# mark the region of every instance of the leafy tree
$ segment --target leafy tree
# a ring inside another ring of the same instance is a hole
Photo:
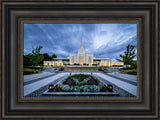
[[[52,58],[48,53],[44,53],[43,55],[44,57],[43,61],[51,61],[52,59]]]
[[[54,53],[52,56],[52,60],[54,58],[58,58],[57,57]]]
[[[137,69],[137,61],[133,61],[132,63],[132,67],[136,69]]]
[[[51,57],[48,53],[44,53],[40,55],[43,55],[43,58],[40,62],[40,64],[43,64],[43,61],[52,61],[54,59],[52,58],[57,58],[57,57],[54,53]]]
[[[31,65],[37,66],[38,64],[39,66],[40,61],[44,60],[43,59],[43,55],[40,54],[40,50],[44,47],[41,46],[39,46],[35,48],[31,47],[33,48],[32,53],[28,54],[28,57],[31,63]]]
[[[136,56],[135,51],[134,47],[135,49],[135,45],[130,45],[130,44],[126,46],[126,52],[125,50],[124,55],[120,54],[120,58],[122,59],[117,59],[118,61],[123,62],[124,62],[125,65],[130,65],[134,64],[133,58]]]
[[[24,66],[30,66],[31,64],[30,60],[28,56],[29,55],[24,55],[23,58],[23,62]]]

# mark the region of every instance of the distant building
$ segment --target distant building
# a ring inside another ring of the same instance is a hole
[[[125,64],[122,62],[116,61],[114,60],[110,62],[111,66],[120,66]]]
[[[110,62],[109,58],[96,58],[92,55],[94,54],[86,54],[84,48],[83,49],[82,38],[81,40],[81,44],[80,49],[79,49],[77,54],[69,54],[69,57],[67,58],[54,58],[53,61],[44,61],[44,65],[47,65],[52,66],[50,65],[57,66],[72,65],[90,66],[106,66],[119,65],[123,65],[123,62],[111,61]]]

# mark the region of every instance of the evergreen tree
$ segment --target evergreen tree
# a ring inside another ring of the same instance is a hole
[[[124,62],[125,65],[132,65],[134,63],[133,58],[136,56],[135,51],[134,47],[135,49],[135,45],[130,45],[130,44],[126,46],[126,52],[125,50],[124,55],[120,54],[120,58],[122,59],[117,59],[118,61],[123,62]]]

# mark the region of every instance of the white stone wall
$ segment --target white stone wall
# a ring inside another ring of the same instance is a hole
[[[86,62],[85,60],[86,64],[93,64],[93,54],[86,54]]]
[[[72,64],[76,63],[77,59],[77,55],[75,54],[70,54],[69,57],[69,63]]]

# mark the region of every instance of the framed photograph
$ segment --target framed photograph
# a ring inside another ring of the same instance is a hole
[[[24,71],[23,88],[23,93],[22,91],[24,97],[30,97],[71,96],[109,96],[116,97],[114,96],[123,97],[133,97],[133,98],[137,97],[137,84],[138,82],[138,88],[140,88],[138,79],[137,83],[137,49],[137,26],[139,26],[138,21],[128,23],[129,21],[121,23],[100,23],[87,23],[72,23],[68,22],[64,23],[54,23],[54,19],[52,24],[47,22],[48,21],[43,21],[43,23],[31,23],[34,21],[27,21],[29,22],[23,20],[22,24],[23,38],[21,41],[25,41],[23,43],[24,48],[23,51],[23,67]],[[82,34],[84,36],[85,40],[81,38]]]
[[[159,1],[134,1],[130,0],[126,1],[84,1],[56,1],[52,0],[46,1],[6,1],[1,1],[2,13],[1,24],[2,28],[1,53],[2,57],[1,62],[1,87],[1,108],[2,119],[10,118],[14,119],[18,118],[23,119],[88,119],[143,119],[158,120],[159,118],[159,53],[159,20]]]

